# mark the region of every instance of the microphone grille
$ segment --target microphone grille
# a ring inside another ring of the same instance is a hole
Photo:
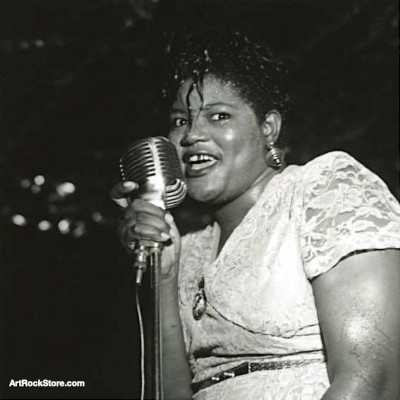
[[[164,199],[166,208],[171,208],[176,206],[184,200],[187,190],[178,155],[174,146],[169,140],[164,137],[159,136],[139,140],[132,143],[121,158],[120,163],[120,168],[122,179],[135,181],[140,185],[153,176],[161,177],[164,184]]]
[[[160,168],[162,174],[166,180],[166,185],[174,185],[176,178],[184,182],[184,178],[180,163],[179,158],[174,145],[167,139],[163,137],[154,137],[154,145],[155,145]]]

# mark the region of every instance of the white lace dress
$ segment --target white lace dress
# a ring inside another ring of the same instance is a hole
[[[289,360],[310,358],[316,361],[303,366],[285,369],[254,372],[221,382],[200,391],[193,398],[197,400],[259,400],[319,400],[329,385],[320,331],[310,280],[334,267],[343,257],[357,250],[400,248],[400,206],[381,179],[344,152],[331,152],[315,159],[304,166],[289,166],[269,182],[258,201],[231,235],[219,255],[215,258],[219,235],[218,225],[210,226],[201,231],[184,236],[179,277],[179,299],[186,349],[195,383],[246,361],[265,360]],[[195,294],[203,284],[208,306],[200,319],[194,319],[192,310]]]

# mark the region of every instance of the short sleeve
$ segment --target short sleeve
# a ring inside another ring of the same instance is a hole
[[[349,155],[343,152],[332,152],[317,158],[305,165],[302,180],[303,198],[300,225],[300,240],[303,263],[307,278],[311,279],[327,271],[338,263],[341,259],[350,254],[357,251],[391,248],[400,248],[400,206],[383,181],[377,176]]]

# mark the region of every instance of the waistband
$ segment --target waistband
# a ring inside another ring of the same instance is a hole
[[[312,359],[286,360],[282,360],[263,362],[246,362],[227,370],[214,375],[204,380],[192,384],[192,388],[194,393],[218,383],[231,378],[258,371],[277,370],[298,367],[314,363],[323,363],[325,359],[317,359]]]

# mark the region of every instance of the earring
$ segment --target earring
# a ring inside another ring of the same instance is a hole
[[[275,169],[279,169],[283,164],[284,158],[284,152],[282,149],[275,147],[273,142],[271,142],[267,147],[270,149],[266,155],[266,161],[267,165]]]

